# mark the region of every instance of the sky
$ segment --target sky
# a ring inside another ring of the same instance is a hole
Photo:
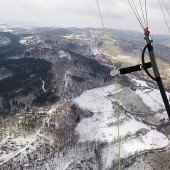
[[[31,25],[53,26],[60,27],[97,27],[95,28],[102,27],[102,25],[97,6],[96,0],[0,0],[0,23]],[[105,26],[108,28],[125,29],[141,31],[142,33],[142,29],[140,26],[127,0],[98,0],[100,7]],[[150,31],[155,34],[169,34],[159,3],[159,0],[147,0],[148,19]],[[136,5],[142,17],[141,9],[138,0],[133,0]],[[170,0],[164,0],[166,5],[169,10],[170,8]],[[170,17],[164,9],[169,24],[170,26]],[[141,0],[142,4],[144,8],[144,0]]]

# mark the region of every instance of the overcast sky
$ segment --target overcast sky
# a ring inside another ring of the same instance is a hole
[[[66,27],[102,27],[96,3],[96,0],[0,0],[0,22],[6,23],[19,24],[29,24],[49,26]],[[142,30],[130,7],[127,0],[98,0],[99,2],[102,14],[105,24],[105,26],[109,28],[126,29],[142,31]],[[159,4],[159,0],[147,0],[148,6],[148,14],[149,26],[152,33],[162,34],[167,34],[169,33]],[[164,0],[169,10],[170,8],[170,0]],[[139,0],[133,0],[138,6]],[[170,16],[167,15],[167,18],[170,25]],[[144,0],[141,0],[143,4],[144,4]],[[137,7],[140,9],[140,6]]]

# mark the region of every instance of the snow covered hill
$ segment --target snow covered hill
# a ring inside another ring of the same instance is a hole
[[[145,158],[148,152],[161,152],[169,149],[169,139],[167,135],[157,129],[157,126],[161,124],[163,118],[165,122],[167,118],[158,90],[151,88],[150,84],[135,77],[131,78],[133,87],[126,86],[121,84],[115,84],[85,91],[81,95],[69,102],[59,103],[50,109],[39,111],[39,113],[34,115],[30,122],[22,116],[16,115],[15,119],[13,118],[7,128],[8,132],[0,144],[0,163],[1,169],[11,168],[19,170],[21,168],[25,170],[33,169],[52,170],[72,170],[83,169],[105,170],[118,169],[118,161],[120,155],[122,169],[139,169],[139,165],[136,164],[136,160],[141,161]],[[21,126],[27,130],[25,134],[19,133],[12,135],[16,129],[21,130]]]
[[[157,162],[147,158],[149,153],[170,153],[169,145],[170,129],[170,125],[165,127],[168,118],[160,94],[155,85],[148,81],[143,72],[132,75],[118,77],[118,84],[114,84],[115,79],[109,75],[112,67],[108,50],[105,46],[103,34],[101,29],[95,29],[87,28],[83,29],[71,28],[64,29],[60,28],[36,27],[22,27],[15,25],[0,24],[0,51],[3,61],[1,71],[1,86],[0,109],[6,117],[0,116],[0,139],[0,169],[4,170],[8,169],[15,170],[30,170],[34,169],[39,170],[109,170],[118,170],[119,155],[121,159],[122,169],[148,169],[147,166],[140,167],[145,158],[152,161],[147,162],[149,168],[152,169],[151,162]],[[108,30],[110,37],[110,45],[116,46],[113,51],[120,51],[120,55],[117,55],[115,67],[134,65],[140,62],[141,49],[144,47],[143,34],[136,34],[132,31]],[[166,87],[170,87],[168,78],[170,74],[168,61],[158,59],[160,73]],[[168,58],[169,47],[163,43],[163,37],[159,36],[160,39],[155,42],[157,56]],[[15,76],[19,77],[17,86],[14,82]],[[5,79],[9,81],[4,87],[3,80]],[[24,76],[17,75],[19,70]],[[156,170],[165,169],[156,166]],[[168,98],[170,98],[170,94],[167,92]],[[9,90],[7,85],[10,85]]]
[[[14,25],[2,23],[0,23],[0,32],[5,32],[18,33],[21,32],[19,33],[24,32],[25,32],[31,29],[33,26],[28,26]]]
[[[93,116],[88,118],[82,118],[79,124],[77,125],[76,130],[79,135],[79,142],[91,141],[98,140],[102,142],[106,142],[110,145],[103,149],[102,152],[103,169],[114,167],[112,163],[118,161],[118,146],[119,136],[121,139],[121,153],[120,155],[123,160],[137,153],[144,151],[155,150],[160,150],[169,147],[169,139],[163,134],[159,132],[152,126],[143,123],[141,119],[134,119],[136,118],[125,109],[127,109],[118,97],[119,107],[117,109],[116,100],[116,92],[119,97],[119,93],[123,93],[123,91],[127,88],[119,86],[117,90],[114,84],[103,88],[99,88],[87,91],[77,98],[74,101],[76,105],[84,110],[87,110],[93,113]],[[154,89],[147,95],[146,90],[138,89],[135,93],[144,101],[143,105],[148,105],[153,112],[154,110],[156,115],[158,110],[163,108],[163,105],[158,90]],[[147,92],[149,87],[144,81],[133,79],[139,87],[148,87]],[[120,125],[118,130],[118,120]],[[121,136],[117,135],[119,130],[120,135]],[[130,101],[133,102],[133,99]],[[161,114],[163,115],[163,111]]]

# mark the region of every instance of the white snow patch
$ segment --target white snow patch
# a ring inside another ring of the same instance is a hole
[[[42,79],[42,88],[44,92],[46,92],[45,87],[45,83]]]
[[[68,58],[66,59],[71,60],[71,55],[67,52],[61,50],[57,53],[59,54],[59,58]]]
[[[11,42],[11,40],[10,39],[6,37],[0,36],[0,46],[4,46],[10,44]]]
[[[107,95],[110,95],[116,93],[116,89],[115,86],[111,85],[109,86],[104,87],[100,88],[97,88],[92,90],[88,90],[80,95],[80,96],[75,99],[74,102],[80,106],[81,108],[86,109],[93,112],[113,112],[112,104],[111,100],[107,98]],[[118,92],[121,91],[120,87]]]
[[[149,87],[145,81],[140,80],[133,78],[132,77],[132,81],[133,81],[139,86]]]
[[[164,113],[159,113],[155,115],[155,119],[156,118],[159,120],[165,120],[169,119],[166,111],[162,112]]]
[[[78,106],[82,108],[93,112],[94,114],[92,118],[86,118],[81,121],[77,126],[76,129],[80,136],[80,141],[93,140],[99,140],[104,141],[106,140],[110,142],[117,138],[118,134],[117,133],[118,131],[116,123],[117,121],[116,111],[113,105],[112,106],[112,101],[108,98],[107,97],[108,94],[115,92],[115,85],[111,85],[106,87],[89,90],[85,92],[79,97],[74,100],[74,101]],[[124,122],[120,125],[120,133],[122,137],[126,136],[129,131],[133,134],[137,131],[141,129],[149,129],[149,127],[140,122],[136,121],[135,119],[131,119],[127,118],[123,113],[120,116],[120,121]]]
[[[9,135],[6,139],[2,140],[4,141],[0,144],[3,145],[8,142],[11,143],[10,142],[11,142],[14,144],[10,144],[14,146],[15,146],[16,150],[15,152],[13,149],[12,149],[7,152],[0,157],[0,165],[1,165],[8,161],[12,158],[19,154],[20,153],[24,152],[29,145],[30,147],[30,145],[35,139],[35,138],[37,135],[39,131],[34,135],[31,135],[25,138],[24,137],[20,137],[14,138],[14,136],[10,138],[12,139],[9,141]],[[12,147],[8,144],[9,146],[7,147]]]
[[[67,70],[64,76],[64,83],[65,81],[64,87],[64,91],[63,89],[64,93],[67,88],[69,84],[71,84],[72,81],[71,80],[70,76],[67,76],[71,73]]]
[[[140,91],[142,90],[137,90],[136,93],[137,94],[141,97],[144,103],[151,108],[152,111],[157,111],[162,108],[164,108],[163,102],[161,96],[160,92],[158,91],[160,90],[155,89],[154,90],[149,93],[149,94],[142,92]]]
[[[143,91],[139,89],[137,89],[136,91],[136,95],[137,93],[142,99],[145,104],[150,107],[152,111],[157,111],[161,109],[164,109],[165,107],[163,103],[163,101],[159,90],[157,89],[152,89],[149,93],[148,90],[143,90]],[[137,79],[133,78],[134,81],[138,82],[138,85],[145,87],[149,87],[148,86],[145,81],[139,80],[135,80]],[[168,98],[170,98],[170,93],[166,92],[168,93],[166,93]]]
[[[149,132],[144,136],[140,136],[140,137],[129,140],[121,144],[120,154],[121,158],[125,158],[136,153],[141,152],[147,150],[161,149],[168,146],[169,145],[169,141],[166,137],[166,136],[162,134],[155,130],[152,130]],[[113,160],[118,160],[118,152],[119,154],[118,146],[113,145],[103,151],[105,166],[105,168],[110,168],[113,163]]]
[[[77,125],[76,130],[79,135],[79,142],[99,140],[101,141],[116,142],[116,139],[118,139],[118,128],[116,124],[117,118],[116,109],[112,102],[116,99],[109,99],[108,95],[112,95],[116,94],[115,85],[111,85],[105,87],[89,90],[83,93],[78,97],[74,101],[74,103],[83,109],[93,112],[95,114],[91,117],[87,118],[83,118],[79,124]],[[121,157],[124,158],[136,152],[154,149],[162,149],[169,145],[169,141],[167,137],[159,132],[155,130],[151,130],[151,127],[143,123],[138,121],[134,118],[128,118],[124,113],[120,113],[120,134],[122,139],[121,148]],[[143,94],[142,90],[137,90],[136,94],[139,94],[142,99],[145,100],[146,104],[154,108],[160,109],[161,103],[161,99],[158,95],[158,90],[154,90],[149,93],[151,94]],[[111,145],[110,147],[103,150],[104,154],[104,161],[107,169],[112,165],[112,161],[117,159],[119,151],[117,145]],[[137,135],[136,133],[142,129],[146,131],[146,135],[142,134]],[[149,86],[141,81],[137,81],[142,85]],[[130,134],[130,136],[126,140],[125,136]],[[119,91],[121,90],[119,87]]]
[[[27,44],[27,40],[25,39],[18,41],[22,44]]]

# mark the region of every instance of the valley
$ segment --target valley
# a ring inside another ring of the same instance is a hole
[[[142,49],[145,45],[141,38],[143,35],[138,32],[108,29],[109,39],[104,36],[101,29],[86,28],[82,29],[76,28],[50,28],[46,27],[24,28],[2,25],[0,36],[0,48],[4,48],[0,54],[0,122],[0,169],[19,170],[35,169],[48,170],[72,170],[70,169],[107,170],[118,169],[120,159],[122,169],[136,170],[140,168],[144,169],[167,170],[170,166],[168,160],[170,140],[169,139],[169,121],[160,95],[156,85],[152,80],[149,80],[144,72],[139,72],[125,76],[111,77],[109,72],[113,69],[112,62],[116,68],[142,63],[140,57]],[[158,58],[157,60],[162,78],[165,85],[168,97],[170,100],[170,73],[169,68],[170,64],[168,40],[168,37],[155,35],[155,47]],[[160,163],[163,158],[166,164]],[[2,32],[10,29],[10,33]]]

